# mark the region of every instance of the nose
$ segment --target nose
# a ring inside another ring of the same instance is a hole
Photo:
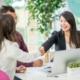
[[[62,25],[65,25],[65,22],[62,22]]]

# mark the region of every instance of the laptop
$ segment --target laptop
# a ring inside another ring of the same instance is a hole
[[[72,61],[80,61],[80,48],[75,49],[65,50],[53,52],[54,56],[54,60],[52,66],[50,67],[44,68],[43,72],[44,71],[47,71],[54,75],[65,73],[67,72],[67,64]]]

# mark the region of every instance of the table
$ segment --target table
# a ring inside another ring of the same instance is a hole
[[[42,71],[41,70],[45,67],[50,66],[48,65],[52,65],[52,63],[47,63],[45,64],[41,67],[28,67],[26,72],[24,73],[16,73],[15,75],[23,80],[80,80],[80,74],[72,75],[67,75],[67,73],[55,75],[59,77],[53,77],[55,76],[49,77],[47,76],[48,74]]]

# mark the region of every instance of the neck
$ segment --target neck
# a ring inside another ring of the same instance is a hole
[[[71,32],[67,31],[63,33],[65,34],[64,35],[68,37],[70,37],[70,33]]]

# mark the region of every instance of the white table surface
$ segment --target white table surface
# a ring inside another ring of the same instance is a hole
[[[53,64],[49,63],[47,64],[45,64],[41,67],[28,67],[26,73],[16,73],[16,76],[22,79],[23,80],[80,80],[80,74],[71,75],[67,75],[67,73],[56,75],[59,77],[53,77],[55,76],[49,77],[47,76],[48,74],[42,71],[41,70],[45,67],[46,67]]]

